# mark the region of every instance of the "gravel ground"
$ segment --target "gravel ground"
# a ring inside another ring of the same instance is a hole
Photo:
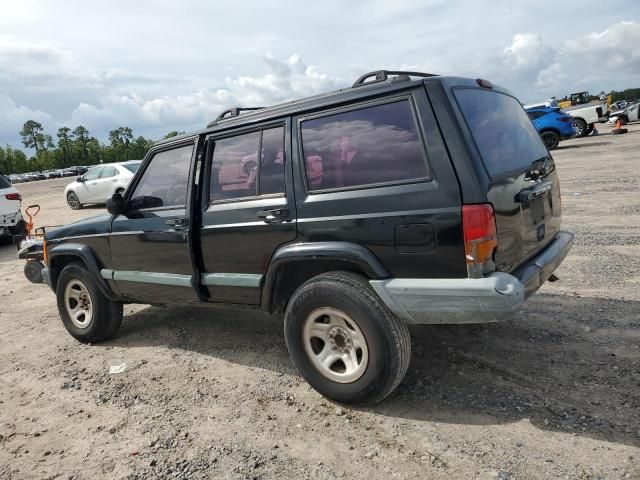
[[[120,335],[107,343],[91,346],[79,344],[65,332],[58,317],[54,295],[46,286],[27,283],[12,246],[0,248],[0,479],[44,478],[51,479],[116,478],[120,479],[193,478],[266,479],[342,478],[373,479],[405,478],[554,479],[640,479],[640,124],[635,124],[625,136],[610,136],[608,127],[600,126],[601,136],[565,141],[554,154],[562,183],[565,228],[577,233],[574,248],[557,273],[561,281],[546,284],[514,320],[501,324],[465,326],[428,326],[412,328],[413,359],[405,380],[391,397],[375,407],[352,409],[333,404],[312,391],[297,374],[287,355],[280,320],[255,314],[176,307],[128,306]],[[64,205],[62,190],[68,178],[19,185],[25,202],[42,204],[38,225],[63,223],[102,211],[101,207],[74,212]],[[109,374],[109,367],[126,363],[124,373]]]

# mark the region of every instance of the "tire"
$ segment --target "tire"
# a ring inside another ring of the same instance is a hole
[[[587,128],[586,136],[590,135],[594,130],[595,127],[594,124],[589,124]]]
[[[58,278],[56,291],[58,310],[64,326],[71,335],[82,343],[95,343],[104,341],[114,336],[121,326],[123,315],[123,308],[122,303],[111,301],[100,292],[95,280],[82,263],[73,262],[64,267]],[[71,315],[74,311],[82,313],[72,319]],[[83,305],[88,299],[88,304]],[[71,300],[75,297],[75,302]]]
[[[586,122],[582,119],[580,118],[576,118],[573,120],[573,124],[576,130],[576,137],[583,137],[587,135],[587,131],[588,127]]]
[[[552,131],[545,131],[541,133],[541,137],[546,146],[548,150],[552,150],[558,147],[560,140],[560,136],[556,132]]]
[[[628,132],[628,129],[624,128],[619,128],[617,129],[613,129],[611,132],[612,135],[615,135],[624,134]]]
[[[26,278],[32,283],[37,283],[35,284],[43,283],[42,269],[45,268],[44,264],[38,260],[28,260],[25,264],[23,271]]]
[[[80,203],[79,199],[75,193],[76,192],[71,191],[67,193],[67,203],[70,207],[71,208],[75,210],[78,210],[82,208],[82,204]]]
[[[377,296],[363,277],[349,272],[329,272],[315,277],[303,284],[292,296],[285,313],[284,327],[286,344],[293,362],[302,376],[319,393],[335,401],[346,404],[359,404],[379,402],[389,395],[401,382],[409,365],[411,350],[409,331],[405,323],[393,315]],[[326,352],[327,366],[318,366]],[[322,333],[313,333],[320,329]]]

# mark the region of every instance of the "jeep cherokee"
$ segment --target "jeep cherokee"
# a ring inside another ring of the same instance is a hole
[[[98,342],[111,338],[121,325],[124,303],[166,304],[173,303],[262,309],[271,314],[284,313],[284,332],[288,350],[301,375],[321,394],[343,403],[380,402],[399,384],[408,368],[411,346],[407,324],[450,324],[503,321],[512,317],[560,264],[572,246],[573,234],[560,230],[561,214],[560,190],[554,162],[519,101],[507,91],[482,80],[383,70],[361,76],[351,88],[267,108],[226,110],[203,130],[158,142],[150,151],[124,194],[115,193],[107,202],[108,214],[82,220],[47,233],[45,279],[56,294],[60,316],[68,332],[81,342]]]

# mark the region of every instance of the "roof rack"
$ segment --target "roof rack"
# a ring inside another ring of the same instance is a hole
[[[220,113],[216,119],[216,122],[221,120],[235,117],[239,116],[241,112],[246,111],[252,111],[259,110],[264,107],[235,107],[226,110]]]
[[[407,71],[399,71],[379,70],[377,71],[373,71],[365,74],[360,77],[353,83],[352,88],[375,83],[386,81],[390,75],[397,75],[401,77],[407,77],[401,79],[405,80],[412,76],[421,77],[432,77],[437,75],[428,73]],[[371,77],[376,77],[370,81],[364,81]]]

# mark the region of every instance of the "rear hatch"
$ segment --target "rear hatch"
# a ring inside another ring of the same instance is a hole
[[[494,259],[497,271],[511,272],[538,253],[551,242],[560,229],[561,219],[560,188],[554,162],[531,121],[518,100],[505,92],[491,88],[474,88],[460,87],[454,89],[454,95],[477,148],[482,166],[488,175],[487,199],[494,207],[498,241]]]

